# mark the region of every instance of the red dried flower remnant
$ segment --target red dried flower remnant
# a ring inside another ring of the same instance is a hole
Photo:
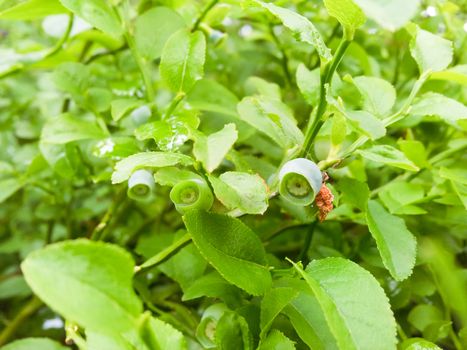
[[[334,197],[329,189],[326,185],[324,182],[320,190],[315,199],[316,206],[317,206],[319,211],[318,214],[318,218],[320,222],[323,222],[326,218],[328,214],[332,211],[333,207],[332,201],[334,200]]]

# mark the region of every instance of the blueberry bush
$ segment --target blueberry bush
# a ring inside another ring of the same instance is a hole
[[[467,3],[453,0],[0,0],[0,346],[2,350],[195,350],[199,349],[246,350],[336,349],[347,350],[399,350],[467,349]]]

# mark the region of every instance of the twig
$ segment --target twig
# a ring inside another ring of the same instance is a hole
[[[119,190],[119,191],[115,196],[111,204],[101,220],[95,227],[92,232],[90,236],[90,240],[100,240],[103,232],[106,228],[113,216],[118,207],[121,205],[123,197],[125,193],[125,188]]]
[[[408,97],[401,108],[395,113],[382,121],[386,127],[391,125],[395,123],[404,118],[409,111],[411,105],[421,88],[428,78],[431,72],[424,72],[415,83]],[[348,147],[341,152],[339,156],[340,161],[346,158],[352,154],[357,149],[367,142],[370,139],[366,136],[361,136]]]
[[[309,227],[308,226],[310,225],[307,223],[303,224],[296,224],[287,226],[280,229],[272,233],[270,236],[266,237],[265,241],[268,242],[280,235],[290,230]]]
[[[123,12],[120,8],[112,7],[122,22],[124,27],[124,37],[127,44],[139,68],[146,90],[146,97],[148,102],[152,104],[155,98],[155,94],[152,82],[150,68],[147,63],[139,53],[136,46],[136,43],[133,36],[133,32],[130,21],[128,17],[130,12],[129,6],[129,0],[125,0],[123,3]]]
[[[307,253],[309,249],[312,240],[313,234],[318,222],[318,220],[316,220],[310,224],[308,229],[307,234],[305,237],[305,241],[304,241],[302,249],[299,254],[298,259],[298,261],[302,261],[303,265],[307,265],[308,261],[308,258]]]
[[[38,297],[34,296],[28,303],[26,303],[16,316],[3,330],[0,334],[0,346],[4,345],[14,334],[17,329],[26,319],[37,311],[43,304],[41,300]]]
[[[171,257],[181,249],[191,242],[191,237],[189,233],[186,234],[166,248],[149,259],[141,265],[135,267],[135,273],[140,271],[143,269],[157,265],[165,261]]]
[[[171,103],[168,107],[164,115],[163,119],[166,119],[170,117],[172,113],[177,107],[179,104],[184,98],[186,94],[180,90],[174,98]]]
[[[107,56],[114,55],[128,49],[128,45],[126,44],[125,44],[115,49],[98,53],[91,56],[83,63],[88,64],[89,64],[96,60],[100,59]]]
[[[74,15],[70,13],[69,19],[66,30],[62,37],[58,40],[56,44],[45,53],[40,59],[41,60],[51,57],[57,53],[62,49],[63,45],[68,39],[73,25],[74,19]],[[24,63],[20,63],[16,64],[5,71],[0,72],[0,78],[3,78],[19,72],[27,68],[32,64],[37,62],[31,62],[26,64]]]
[[[269,24],[269,31],[271,35],[273,40],[275,43],[281,54],[281,65],[286,79],[287,85],[291,86],[292,84],[292,80],[290,71],[288,67],[289,61],[288,57],[283,46],[274,32],[274,26],[271,24]]]
[[[321,67],[320,82],[320,98],[318,106],[309,121],[305,134],[305,138],[301,152],[301,156],[307,156],[310,152],[315,138],[324,122],[324,118],[323,117],[325,113],[327,105],[326,92],[326,86],[331,84],[332,78],[337,68],[341,61],[346,50],[351,42],[344,36],[341,41],[332,60]]]
[[[201,23],[204,19],[208,13],[219,1],[220,0],[211,0],[211,1],[206,7],[200,15],[195,22],[191,31],[192,32],[196,31]]]

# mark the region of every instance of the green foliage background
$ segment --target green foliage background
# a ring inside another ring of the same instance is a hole
[[[2,350],[34,350],[271,349],[467,349],[467,276],[466,272],[467,206],[467,5],[461,1],[429,0],[334,0],[314,1],[280,0],[274,2],[223,0],[0,0],[0,345]],[[280,195],[279,171],[286,162],[299,157],[309,158],[325,172],[334,207],[323,222],[317,219],[318,201],[305,207]],[[135,178],[147,192],[145,198],[127,185]],[[184,205],[193,193],[201,199],[196,205]]]

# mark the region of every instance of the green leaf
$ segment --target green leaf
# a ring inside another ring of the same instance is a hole
[[[392,182],[383,187],[379,193],[380,198],[392,214],[409,214],[409,212],[415,213],[417,208],[411,204],[421,201],[424,197],[424,190],[422,185],[413,183],[403,182]],[[419,209],[421,215],[422,214],[427,213],[423,210]]]
[[[93,155],[100,158],[104,158],[116,160],[119,160],[126,157],[138,152],[139,150],[138,144],[134,138],[125,136],[113,136],[100,140],[93,145],[92,151]]]
[[[270,287],[272,280],[266,262],[266,256],[264,248],[258,236],[247,226],[237,219],[224,215],[198,211],[191,211],[185,214],[184,219],[187,229],[192,237],[193,241],[204,257],[226,280],[253,295],[263,294]]]
[[[89,85],[89,81],[91,76],[90,68],[81,63],[75,62],[67,62],[61,64],[54,70],[53,75],[53,81],[59,90],[70,93],[70,94],[79,96],[84,94]]]
[[[65,144],[70,142],[91,139],[99,139],[107,137],[109,135],[104,131],[93,121],[83,119],[67,114],[62,114],[60,116],[48,119],[42,130],[41,138],[41,142],[52,144]]]
[[[85,102],[90,110],[98,112],[105,112],[110,108],[112,99],[112,94],[110,90],[103,88],[95,87],[91,87],[86,91],[85,98]]]
[[[456,128],[461,129],[460,122],[462,120],[467,120],[467,107],[462,103],[435,92],[428,92],[420,97],[410,110],[410,115],[417,116],[436,116],[448,124]]]
[[[181,115],[174,115],[164,119],[165,120],[158,120],[140,125],[134,132],[137,139],[140,140],[154,139],[154,140],[161,151],[166,151],[171,152],[176,151],[190,138],[194,138],[195,131],[199,124],[199,119],[195,113],[189,112]]]
[[[283,23],[284,26],[291,30],[296,40],[310,44],[315,48],[322,61],[326,62],[331,60],[332,56],[321,35],[314,25],[306,18],[290,10],[283,8],[271,3],[265,3],[258,0],[254,0],[255,3],[266,9]]]
[[[160,6],[152,8],[138,17],[135,23],[135,40],[137,49],[142,56],[149,60],[155,59],[161,56],[164,45],[172,34],[185,27],[185,23],[182,17],[175,11],[167,7]]]
[[[126,98],[125,99],[121,99],[113,100],[111,103],[111,112],[112,118],[114,121],[118,121],[124,117],[130,112],[134,109],[140,107],[143,103],[142,101],[134,99]]]
[[[345,35],[348,40],[352,40],[354,36],[355,30],[365,23],[366,18],[362,10],[357,6],[353,0],[324,0],[324,3],[328,12],[330,16],[335,17],[343,26]]]
[[[274,99],[281,100],[281,91],[279,85],[267,81],[261,78],[255,76],[249,77],[245,83],[245,88],[249,96],[254,94],[261,95]]]
[[[167,349],[182,350],[186,350],[187,346],[186,341],[182,333],[169,324],[153,317],[152,316],[149,323],[153,338],[155,340],[154,344],[155,346],[150,348],[152,349],[163,350]]]
[[[279,314],[282,310],[285,307],[298,295],[298,291],[292,288],[284,287],[277,287],[279,288],[274,288],[266,292],[262,300],[261,304],[260,323],[261,333],[260,335],[262,340],[264,338],[272,324],[274,320]]]
[[[414,140],[402,140],[402,139],[397,142],[400,148],[407,158],[420,168],[424,168],[428,166],[427,157],[427,153],[424,145],[422,142]]]
[[[425,304],[419,304],[413,308],[410,312],[407,317],[408,322],[413,326],[419,331],[423,332],[429,325],[437,321],[443,320],[443,316],[442,312],[438,308],[433,305]]]
[[[356,129],[373,140],[376,140],[386,135],[386,129],[383,122],[370,113],[365,111],[349,111],[344,115],[350,120],[350,124]]]
[[[420,0],[393,0],[389,1],[383,0],[354,0],[355,3],[363,10],[367,17],[372,19],[384,28],[389,30],[394,31],[404,26],[410,19],[416,15],[419,9]]]
[[[118,334],[110,334],[100,333],[92,331],[86,330],[86,340],[87,350],[100,350],[104,349],[115,350],[134,350],[134,346],[132,346],[130,342]]]
[[[258,350],[295,350],[295,346],[293,341],[286,337],[283,333],[276,329],[274,329],[268,335],[264,342],[262,342]]]
[[[4,179],[0,179],[0,203],[1,203],[7,199],[24,186],[24,182],[20,180],[22,179],[17,178],[8,178]]]
[[[107,332],[120,332],[133,328],[136,323],[136,319],[142,311],[142,304],[132,289],[132,282],[134,263],[130,255],[122,249],[114,245],[81,239],[53,244],[32,253],[24,260],[21,266],[25,279],[34,292],[49,306],[68,320],[75,322],[83,327],[92,330]]]
[[[412,171],[418,171],[419,169],[416,165],[407,158],[402,152],[391,146],[387,145],[376,145],[364,150],[359,150],[358,153],[367,159],[373,161],[404,169]]]
[[[375,278],[367,271],[358,265],[348,260],[341,258],[327,258],[311,262],[304,271],[298,265],[294,264],[295,268],[303,277],[313,292],[320,305],[330,329],[335,338],[340,349],[352,350],[363,349],[396,350],[396,323],[390,308],[389,302],[383,290]]]
[[[185,92],[189,92],[194,85],[196,81],[202,78],[204,74],[204,68],[206,45],[205,38],[202,32],[198,32],[191,33],[184,29],[182,29],[170,36],[163,49],[160,66],[160,73],[162,78],[170,89],[175,92],[181,91]]]
[[[219,320],[216,326],[215,341],[219,349],[228,350],[236,350],[240,349],[247,350],[252,350],[250,343],[250,334],[247,322],[243,317],[236,313],[231,311],[226,311]]]
[[[108,1],[104,0],[60,0],[63,6],[92,25],[109,35],[116,36],[122,35],[123,31],[123,27],[118,17],[115,13]]]
[[[403,219],[389,214],[377,201],[371,200],[368,203],[368,207],[366,215],[367,222],[370,232],[375,240],[384,265],[395,279],[400,281],[405,279],[410,276],[414,267],[416,258],[416,239],[407,228]]]
[[[187,96],[187,101],[193,108],[206,111],[221,113],[235,117],[237,117],[236,107],[239,100],[232,92],[222,85],[213,80],[206,79],[202,79],[197,81]]]
[[[435,344],[427,340],[420,338],[411,338],[403,341],[401,345],[401,350],[443,350]]]
[[[431,73],[429,79],[432,80],[442,80],[446,81],[455,82],[463,85],[467,85],[467,64],[462,65],[458,65],[449,69],[437,72]]]
[[[439,170],[439,175],[443,178],[458,182],[462,184],[467,185],[467,170],[466,168],[458,167],[453,167],[447,168],[442,166]]]
[[[214,271],[204,276],[199,278],[185,290],[182,299],[182,301],[192,300],[203,296],[222,299],[227,305],[233,308],[240,306],[242,294],[240,289],[228,282],[217,273],[217,271]]]
[[[223,204],[229,209],[240,209],[242,212],[250,214],[262,214],[267,210],[268,204],[268,189],[266,183],[259,175],[240,172],[225,172],[218,177],[212,176],[208,176],[213,188],[216,196],[222,204]]]
[[[280,101],[262,96],[258,97],[246,97],[236,106],[241,119],[269,137],[279,145],[284,148],[290,148],[296,145],[300,145],[303,141],[303,135],[297,125],[297,123],[293,116],[292,112],[289,107]]]
[[[444,70],[451,63],[453,56],[452,42],[422,29],[415,25],[410,28],[413,32],[413,38],[410,44],[410,48],[411,54],[419,66],[420,74],[430,71],[435,72]]]
[[[355,179],[345,177],[340,179],[338,183],[340,191],[342,192],[341,200],[347,202],[362,211],[366,211],[367,203],[370,196],[370,192],[368,184],[359,181]]]
[[[57,342],[47,338],[27,338],[23,339],[17,340],[6,345],[1,348],[1,350],[69,350],[69,348],[61,345]]]
[[[333,146],[337,146],[343,143],[347,135],[347,123],[345,118],[343,114],[341,113],[335,113],[335,114],[332,119],[332,125],[330,138]]]
[[[313,106],[319,104],[320,92],[320,71],[319,67],[311,71],[302,63],[297,66],[296,77],[297,84],[301,93],[307,102]],[[334,74],[332,80],[330,89],[332,95],[338,95],[338,88],[341,83],[341,79],[340,79],[338,74]]]
[[[198,160],[201,161],[205,168],[209,173],[216,169],[220,164],[237,139],[238,135],[235,125],[231,123],[224,126],[223,129],[208,136],[201,135],[196,138],[193,149],[193,153]]]
[[[205,260],[199,253],[197,249],[192,244],[184,247],[174,255],[158,266],[163,273],[178,283],[183,290],[199,279],[203,274],[207,264]],[[185,232],[182,230],[175,233],[160,233],[156,235],[144,235],[138,242],[136,251],[141,254],[147,259],[151,258],[182,238]]]
[[[74,160],[76,153],[76,147],[72,146],[72,144],[54,144],[46,143],[41,141],[39,144],[39,148],[41,153],[49,165],[53,170],[55,172],[64,178],[69,179],[73,178],[75,174],[76,170],[76,165]]]
[[[382,117],[389,113],[394,105],[396,98],[396,92],[394,86],[382,78],[361,76],[359,77],[352,78],[352,80],[362,96],[363,100],[363,108],[374,115]]]
[[[163,186],[168,186],[172,187],[181,181],[183,181],[192,179],[197,178],[202,180],[203,178],[199,175],[193,172],[175,167],[165,167],[156,171],[154,175],[155,181],[159,184]]]
[[[284,308],[283,312],[290,320],[297,333],[309,348],[316,349],[338,350],[337,344],[330,330],[322,310],[316,298],[308,293],[301,292],[289,305]]]
[[[453,187],[460,200],[466,209],[467,209],[467,185],[460,183],[459,183],[455,181],[451,181]]]
[[[14,297],[22,297],[30,295],[32,293],[29,287],[26,282],[22,276],[11,276],[13,277],[6,278],[0,281],[0,300],[9,298]]]
[[[439,176],[446,179],[450,180],[455,192],[466,209],[467,207],[467,169],[463,168],[447,168],[443,167],[439,169]]]
[[[63,13],[67,10],[61,5],[59,0],[27,0],[8,8],[0,13],[0,19],[11,20],[30,20],[45,17],[50,15]]]
[[[193,160],[188,156],[182,154],[165,152],[142,152],[123,159],[116,163],[114,171],[112,175],[112,183],[120,183],[126,181],[135,170],[146,168],[158,168],[172,166],[179,164],[187,166],[192,164]]]

